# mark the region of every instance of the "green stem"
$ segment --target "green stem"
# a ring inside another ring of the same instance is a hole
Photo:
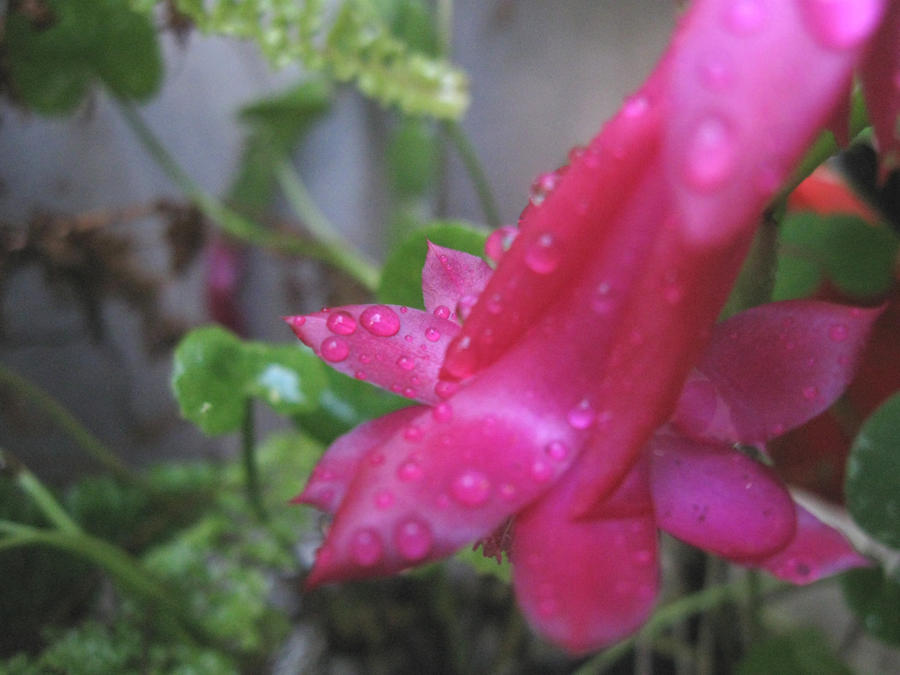
[[[99,463],[118,477],[133,483],[140,483],[140,480],[118,456],[80,423],[72,414],[47,392],[10,370],[0,362],[0,384],[4,384],[29,401],[51,419],[55,424],[72,438],[82,449]]]
[[[145,123],[136,110],[129,104],[120,101],[119,108],[126,122],[147,151],[168,176],[202,212],[209,219],[229,235],[248,243],[289,255],[310,257],[332,265],[344,272],[370,290],[374,290],[377,280],[368,270],[357,268],[358,261],[348,257],[344,251],[326,242],[307,240],[292,233],[277,232],[230,209],[194,182],[181,168]]]
[[[707,611],[728,603],[745,599],[748,592],[748,583],[745,578],[737,581],[708,587],[698,592],[661,606],[638,633],[600,653],[581,666],[573,675],[598,675],[610,667],[631,650],[638,639],[653,639],[664,630],[679,623],[695,614]],[[773,581],[764,585],[764,591],[768,593],[792,586],[782,582]]]
[[[30,470],[12,453],[0,447],[0,469],[5,473],[11,474],[18,487],[32,499],[48,521],[61,531],[77,534],[82,532],[80,527],[67,513],[52,494]]]
[[[339,268],[354,270],[354,275],[368,290],[374,290],[377,286],[380,275],[378,268],[362,254],[354,249],[352,245],[337,230],[315,203],[304,183],[287,159],[280,161],[276,167],[276,176],[280,186],[293,211],[302,221],[311,234],[322,244],[330,247],[336,259],[340,260]]]
[[[492,227],[496,227],[501,224],[498,210],[486,174],[474,148],[460,125],[455,122],[445,122],[441,125],[445,134],[453,144],[461,159],[473,183],[487,222]]]
[[[262,500],[259,486],[256,450],[255,425],[255,419],[252,399],[248,398],[245,404],[245,410],[241,430],[241,437],[242,455],[245,477],[245,485],[248,501],[260,520],[266,520],[267,515]]]
[[[453,0],[437,0],[437,15],[436,22],[439,39],[439,46],[441,55],[445,58],[449,58],[451,54],[453,29],[453,17],[454,13]]]

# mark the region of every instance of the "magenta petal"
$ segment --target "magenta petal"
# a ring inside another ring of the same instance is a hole
[[[418,563],[443,557],[465,544],[487,537],[505,520],[552,487],[576,456],[575,434],[564,423],[556,424],[535,416],[529,409],[514,399],[500,400],[492,389],[482,396],[467,390],[411,420],[361,462],[319,554],[308,584],[315,585],[330,581],[386,575]]]
[[[862,309],[814,301],[791,301],[760,306],[744,312],[716,326],[708,348],[684,388],[672,421],[685,433],[694,438],[749,443],[760,442],[800,425],[825,410],[843,391],[849,382],[873,321],[879,316],[881,309]]]
[[[872,33],[877,29],[886,4],[884,0],[803,1],[765,0],[742,1],[698,0],[692,3],[677,36],[678,48],[673,50],[669,116],[663,150],[667,172],[687,238],[697,243],[725,242],[759,214],[759,197],[774,194],[800,154],[830,118]],[[791,111],[786,113],[783,106],[789,100]]]
[[[651,482],[657,522],[661,529],[697,547],[729,558],[767,555],[782,548],[789,542],[795,531],[794,502],[773,471],[726,446],[699,443],[677,436],[670,436],[658,433],[649,444],[651,464]]]
[[[457,306],[464,297],[474,303],[486,285],[493,271],[487,263],[477,256],[436,245],[428,241],[428,251],[422,274],[422,288],[425,307],[427,312],[446,318],[451,317],[458,321]]]
[[[753,560],[734,560],[740,563],[764,569],[780,579],[797,584],[808,584],[825,577],[845,571],[852,568],[870,565],[870,561],[855,551],[845,537],[838,531],[826,525],[805,509],[796,505],[797,527],[795,536],[785,548],[766,558]]]
[[[658,589],[657,537],[652,512],[647,510],[630,515],[573,521],[569,519],[570,482],[566,477],[560,485],[525,510],[515,519],[511,553],[514,586],[518,602],[529,623],[542,635],[573,653],[582,653],[599,649],[622,639],[637,630],[652,612]],[[649,492],[645,472],[641,486],[644,493]]]
[[[900,92],[900,3],[895,2],[889,4],[887,15],[878,34],[872,44],[868,56],[861,69],[861,77],[869,114],[873,125],[881,156],[882,166],[889,169],[900,165]]]
[[[447,345],[459,331],[459,326],[453,322],[419,310],[387,305],[356,305],[336,308],[304,316],[289,317],[285,319],[298,337],[329,365],[339,371],[409,398],[426,403],[436,403],[440,400],[435,391],[436,380]]]
[[[314,506],[326,512],[333,514],[343,500],[349,486],[360,464],[368,453],[373,451],[424,411],[422,406],[414,406],[396,411],[380,418],[374,419],[362,424],[335,440],[320,459],[312,473],[302,493],[295,498],[294,502]],[[369,460],[375,462],[381,461],[379,455],[373,454]]]

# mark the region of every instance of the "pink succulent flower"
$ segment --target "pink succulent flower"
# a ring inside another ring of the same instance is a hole
[[[335,515],[308,584],[384,575],[442,556],[486,537],[513,518],[511,552],[517,597],[532,625],[552,640],[575,652],[599,648],[635,630],[653,609],[658,579],[656,528],[723,556],[801,583],[862,562],[841,536],[798,507],[770,469],[731,448],[735,442],[757,445],[823,411],[845,387],[875,312],[807,301],[762,306],[715,325],[763,208],[816,133],[832,118],[847,84],[885,10],[878,0],[699,0],[683,18],[672,45],[647,83],[587,147],[572,152],[569,166],[539,178],[508,252],[509,230],[489,246],[492,257],[503,253],[495,272],[477,257],[431,246],[423,273],[425,311],[386,305],[350,306],[287,320],[300,338],[334,368],[423,403],[367,423],[338,439],[327,451],[298,499]]]

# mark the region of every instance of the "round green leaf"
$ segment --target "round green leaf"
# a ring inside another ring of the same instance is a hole
[[[900,391],[881,405],[864,423],[852,446],[847,468],[846,489],[848,509],[858,524],[876,539],[893,548],[900,548]]]
[[[427,242],[477,255],[482,255],[487,232],[463,221],[439,221],[426,226],[412,233],[390,253],[383,269],[381,280],[376,296],[380,302],[397,304],[420,308],[424,306],[421,277],[427,251]]]
[[[290,415],[311,411],[317,407],[320,394],[327,384],[324,369],[317,358],[310,352],[297,346],[271,345],[260,343],[250,343],[245,345],[249,379],[244,384],[248,393],[265,401],[280,414]]]
[[[874,636],[888,643],[900,645],[900,583],[884,574],[880,568],[863,568],[850,571],[843,575],[841,580],[846,601],[862,620],[866,630]]]

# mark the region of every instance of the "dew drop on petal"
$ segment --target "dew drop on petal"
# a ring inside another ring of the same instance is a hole
[[[641,566],[648,565],[653,559],[653,555],[651,551],[647,550],[638,550],[634,555],[634,559],[635,563]]]
[[[436,328],[430,327],[425,330],[425,335],[426,339],[432,342],[435,342],[439,340],[441,336],[440,332]]]
[[[817,399],[819,395],[819,389],[815,386],[807,386],[802,389],[802,394],[804,399],[811,401]]]
[[[490,494],[491,486],[489,480],[482,472],[475,470],[467,470],[460,474],[454,481],[451,488],[453,497],[460,503],[467,506],[478,506],[486,502]]]
[[[332,336],[322,341],[320,348],[320,353],[322,358],[327,361],[334,363],[342,361],[349,355],[349,346],[346,341],[338,337]]]
[[[432,416],[435,421],[440,422],[447,422],[451,420],[453,416],[452,406],[449,403],[443,402],[432,408]]]
[[[730,64],[723,55],[711,53],[706,55],[699,60],[697,67],[698,75],[701,82],[705,88],[712,92],[719,93],[726,91],[734,84],[735,78],[734,71]]]
[[[327,328],[332,332],[339,335],[350,335],[357,329],[357,323],[353,316],[347,311],[340,310],[336,312],[330,313],[326,322]]]
[[[394,335],[400,330],[400,320],[396,313],[389,307],[382,305],[373,305],[366,308],[360,316],[360,322],[365,329],[374,335],[381,337],[389,337]]]
[[[360,362],[364,364],[367,364],[371,362],[371,356],[365,353],[361,353],[359,357]]]
[[[414,442],[418,441],[422,439],[423,435],[421,428],[415,425],[409,425],[404,429],[403,434],[403,439]]]
[[[378,466],[384,464],[386,457],[382,452],[372,452],[368,457],[369,463],[374,466]]]
[[[545,451],[548,456],[553,459],[559,461],[565,460],[569,453],[569,448],[563,441],[555,440],[547,444]]]
[[[592,426],[596,419],[596,413],[586,399],[580,402],[567,413],[567,420],[571,427],[578,430],[583,430]]]
[[[839,323],[831,325],[828,330],[828,333],[831,340],[835,342],[844,342],[847,338],[849,333],[848,328],[845,324]]]
[[[443,305],[439,305],[434,309],[433,314],[437,317],[443,319],[449,319],[451,312],[447,306]]]
[[[881,0],[802,0],[801,7],[805,23],[813,38],[826,48],[837,49],[849,49],[855,47],[868,37],[877,24],[881,16],[882,6]]]
[[[477,301],[477,296],[469,294],[471,295],[466,295],[460,298],[457,304],[456,313],[461,320],[465,320],[470,314]]]
[[[509,501],[515,498],[517,492],[515,486],[508,483],[504,483],[500,485],[499,490],[500,496],[505,500]]]
[[[495,315],[500,314],[503,310],[502,296],[496,292],[488,298],[486,302],[486,308],[488,312]]]
[[[381,491],[375,495],[375,503],[376,507],[383,510],[391,507],[395,502],[395,497],[393,493],[386,491]]]
[[[423,474],[423,471],[420,465],[416,462],[412,460],[407,460],[400,465],[397,470],[397,475],[400,480],[406,482],[417,480],[421,478]]]
[[[559,176],[557,172],[547,172],[539,175],[532,183],[530,193],[530,203],[535,206],[540,206],[556,186]]]
[[[727,5],[724,16],[725,27],[734,34],[741,36],[747,36],[757,33],[765,26],[768,16],[767,8],[762,0],[734,0]]]
[[[526,265],[533,271],[539,274],[549,274],[556,270],[562,256],[562,251],[560,246],[552,234],[544,233],[531,245],[526,253],[525,258]]]
[[[420,519],[413,518],[400,522],[395,532],[394,539],[395,546],[402,557],[408,561],[413,562],[418,561],[426,557],[431,549],[433,540],[433,536],[429,525]]]
[[[396,363],[402,370],[408,371],[412,370],[415,366],[415,360],[408,356],[403,355],[399,357]]]
[[[458,390],[459,386],[458,383],[449,381],[439,381],[435,386],[435,393],[439,398],[444,399],[448,398],[454,394]]]
[[[487,238],[485,242],[485,254],[495,262],[499,262],[505,252],[509,250],[518,233],[518,229],[513,226],[502,226],[491,233]]]
[[[362,381],[365,381],[368,377],[364,370],[357,370],[354,374],[355,379]]]
[[[711,191],[721,186],[732,176],[737,156],[737,148],[734,133],[730,126],[721,116],[709,115],[701,120],[689,136],[684,162],[684,179],[688,185],[698,191]]]
[[[363,566],[370,566],[376,564],[381,560],[383,553],[383,545],[377,533],[369,529],[364,529],[356,532],[351,538],[350,547],[351,556],[356,563]]]
[[[553,469],[548,463],[539,459],[534,461],[531,467],[531,476],[536,482],[541,483],[546,481],[553,476]]]
[[[626,98],[623,104],[622,113],[626,118],[635,119],[643,116],[649,110],[650,104],[646,97],[638,95]]]

